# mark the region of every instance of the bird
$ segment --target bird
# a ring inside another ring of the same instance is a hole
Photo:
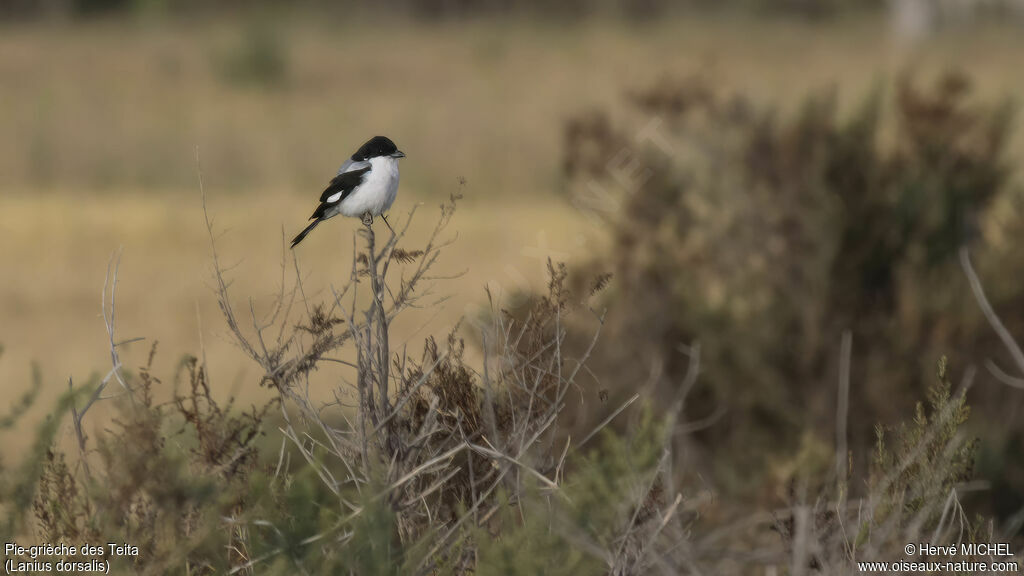
[[[366,226],[371,226],[374,216],[381,216],[387,224],[384,214],[392,205],[396,197],[399,184],[399,159],[405,157],[392,140],[384,136],[375,136],[366,142],[342,164],[337,174],[330,182],[320,196],[320,203],[309,219],[313,221],[292,240],[290,248],[295,248],[318,224],[339,214],[352,217],[360,217]]]

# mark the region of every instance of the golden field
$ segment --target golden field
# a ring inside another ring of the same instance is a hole
[[[453,297],[440,308],[422,311],[399,330],[418,349],[421,336],[439,333],[482,301],[487,283],[506,292],[542,284],[544,258],[580,260],[605,242],[601,230],[577,212],[559,191],[563,120],[596,105],[616,105],[626,90],[671,75],[701,73],[762,103],[790,109],[809,91],[836,85],[844,105],[853,106],[878,83],[913,65],[929,71],[953,66],[971,71],[981,97],[1024,94],[1024,75],[1018,73],[1024,38],[1011,28],[989,27],[947,32],[913,48],[893,41],[884,20],[871,18],[822,23],[704,17],[635,25],[600,20],[567,26],[487,20],[425,24],[404,21],[328,22],[294,19],[274,31],[287,66],[283,78],[269,87],[227,80],[224,68],[259,23],[106,21],[78,24],[5,25],[0,31],[0,321],[0,381],[8,399],[27,387],[31,361],[40,360],[45,384],[44,408],[72,376],[78,382],[109,367],[99,300],[110,255],[122,249],[117,306],[119,338],[143,337],[161,342],[156,371],[169,376],[180,356],[206,346],[214,378],[244,396],[254,385],[241,353],[230,349],[210,286],[210,249],[202,214],[195,157],[198,150],[223,260],[234,265],[232,292],[244,310],[248,297],[266,303],[279,281],[283,241],[302,228],[321,188],[343,158],[371,134],[389,134],[407,154],[395,214],[404,215],[419,202],[418,227],[425,232],[440,200],[466,180],[466,198],[451,228],[460,235],[442,263],[444,272],[466,274],[439,285],[439,293]],[[337,219],[318,229],[297,251],[307,290],[323,297],[351,266],[350,236],[357,222]],[[139,342],[125,355],[129,366],[143,361],[149,345]],[[1024,165],[1024,146],[1015,144],[1013,164]]]

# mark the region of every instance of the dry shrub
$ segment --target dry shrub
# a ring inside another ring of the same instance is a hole
[[[79,431],[79,445],[83,450],[70,465],[66,454],[51,447],[35,490],[33,511],[39,532],[47,542],[86,543],[124,542],[138,547],[138,557],[111,557],[104,548],[104,558],[111,561],[115,570],[151,574],[183,569],[202,574],[218,572],[227,563],[210,561],[232,542],[231,533],[220,526],[221,516],[250,505],[247,489],[250,476],[258,470],[255,441],[262,433],[263,420],[273,401],[247,414],[236,415],[232,409],[219,406],[210,395],[204,370],[193,357],[182,361],[188,376],[188,389],[166,404],[153,400],[162,382],[151,371],[156,348],[154,343],[147,363],[134,378],[125,373],[125,393],[116,398],[117,417],[92,440]]]
[[[394,230],[381,241],[371,226],[359,231],[349,279],[324,302],[308,301],[297,267],[293,286],[282,285],[269,317],[261,320],[250,308],[252,331],[241,330],[221,267],[215,270],[221,308],[233,337],[263,370],[260,380],[279,393],[285,437],[323,488],[336,497],[339,519],[305,540],[312,546],[337,540],[352,554],[303,557],[303,566],[349,566],[343,558],[356,562],[376,557],[371,564],[401,573],[473,573],[477,566],[480,537],[492,538],[517,528],[502,521],[509,506],[532,507],[535,486],[548,497],[561,497],[568,462],[578,453],[560,430],[562,418],[597,336],[573,359],[564,348],[569,316],[589,315],[599,330],[601,317],[580,304],[608,285],[608,276],[599,276],[578,293],[567,285],[567,267],[549,263],[550,280],[547,292],[526,301],[522,320],[492,300],[489,315],[469,328],[482,339],[484,356],[481,367],[467,365],[457,325],[443,342],[428,336],[419,357],[391,349],[390,324],[407,309],[432,305],[435,262],[448,242],[442,236],[456,208],[457,195],[442,206],[437,225],[421,247],[403,247],[412,213],[403,223],[392,219]],[[310,375],[329,370],[334,381],[334,403],[317,402],[308,395]],[[624,482],[638,470],[620,466],[608,472],[606,482]],[[622,495],[623,506],[636,511],[649,492]],[[642,522],[633,524],[647,526],[662,500],[648,499]],[[625,515],[616,513],[604,521],[606,532]],[[618,559],[623,549],[600,553]],[[648,477],[656,460],[643,464]],[[595,547],[611,545],[611,540],[597,541]],[[609,493],[594,494],[590,498],[607,499]],[[647,448],[657,453],[662,444]]]

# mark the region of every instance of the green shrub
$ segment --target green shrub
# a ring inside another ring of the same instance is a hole
[[[728,95],[700,78],[668,79],[628,95],[628,108],[640,129],[631,134],[617,116],[599,110],[568,121],[565,132],[565,171],[571,201],[614,231],[614,250],[576,268],[584,276],[600,270],[615,273],[607,301],[613,302],[603,347],[590,368],[605,382],[627,382],[636,365],[658,366],[660,396],[670,399],[692,363],[679,347],[701,343],[701,381],[687,400],[685,420],[700,421],[716,414],[715,424],[696,432],[698,468],[713,470],[727,492],[778,494],[782,489],[765,490],[762,484],[782,454],[792,454],[807,432],[829,438],[834,426],[841,334],[848,329],[853,335],[849,429],[855,477],[866,478],[873,424],[893,422],[926,390],[932,361],[951,349],[958,363],[979,362],[1000,347],[976,310],[956,258],[959,246],[982,247],[995,215],[1004,214],[1006,202],[1021,197],[1006,160],[1012,113],[1009,105],[976,103],[966,76],[947,73],[925,89],[901,76],[890,99],[879,89],[848,114],[840,114],[835,91],[809,97],[792,115],[756,106],[740,96]],[[982,266],[1002,280],[1022,276],[1024,268],[1020,253],[994,246]],[[1019,334],[1024,295],[1020,283],[1001,282],[996,299]],[[998,412],[1000,388],[978,386],[978,402]]]
[[[877,440],[870,486],[882,502],[875,521],[884,521],[887,515],[894,513],[910,517],[923,514],[927,525],[933,526],[942,511],[934,505],[942,501],[959,485],[972,479],[978,442],[964,440],[962,428],[970,413],[966,400],[966,390],[957,398],[952,398],[946,358],[942,357],[939,364],[937,380],[928,390],[928,409],[920,402],[916,405],[913,423],[889,431],[895,438],[886,441],[886,429],[880,425],[876,429]]]

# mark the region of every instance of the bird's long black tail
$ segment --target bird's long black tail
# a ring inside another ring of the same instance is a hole
[[[291,248],[293,248],[305,238],[307,234],[315,228],[322,220],[318,218],[311,223],[292,240],[291,244]]]

